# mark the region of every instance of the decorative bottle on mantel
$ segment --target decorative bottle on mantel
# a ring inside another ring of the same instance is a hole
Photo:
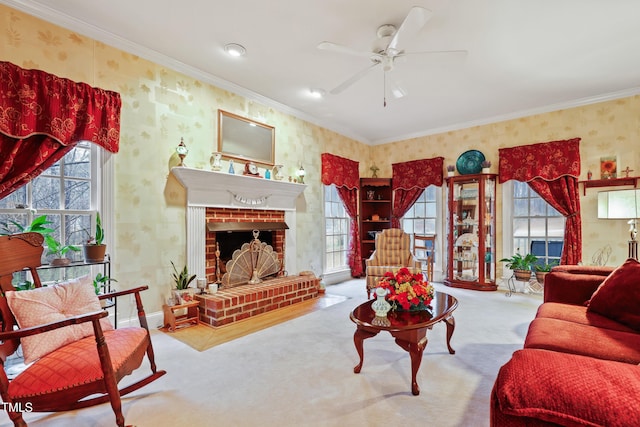
[[[232,159],[230,159],[229,162],[229,166],[228,173],[231,174],[235,174],[234,165],[234,163]]]

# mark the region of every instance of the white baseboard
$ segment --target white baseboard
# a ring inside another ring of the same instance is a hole
[[[323,278],[325,285],[331,285],[344,282],[352,279],[351,272],[348,268],[344,270],[342,270],[323,274]]]

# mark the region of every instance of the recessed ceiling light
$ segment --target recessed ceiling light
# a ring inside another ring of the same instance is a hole
[[[309,92],[312,97],[317,99],[322,98],[323,98],[326,92],[322,89],[318,89],[312,88]]]
[[[246,50],[242,45],[234,43],[228,43],[230,44],[226,44],[224,48],[225,52],[231,56],[236,57],[244,56],[246,54]]]

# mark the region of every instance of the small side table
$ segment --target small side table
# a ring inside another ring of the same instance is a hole
[[[163,323],[169,332],[174,332],[179,325],[188,324],[186,327],[198,324],[198,309],[199,301],[193,301],[173,306],[163,305],[164,319]],[[175,312],[181,309],[188,309],[186,314],[176,316]]]

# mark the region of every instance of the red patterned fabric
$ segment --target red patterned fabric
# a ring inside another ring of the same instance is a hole
[[[570,176],[563,176],[551,181],[547,181],[537,178],[527,183],[543,199],[565,217],[564,243],[560,261],[561,264],[579,264],[582,260],[582,246],[580,204],[580,200],[579,187],[577,178]]]
[[[359,231],[357,210],[358,212],[358,189],[349,189],[345,187],[338,187],[337,190],[340,197],[343,202],[346,211],[351,219],[350,228],[351,236],[349,244],[348,260],[348,264],[350,267],[352,277],[361,277],[363,274],[363,267]]]
[[[335,185],[346,210],[351,219],[350,226],[350,232],[351,236],[349,245],[348,260],[352,277],[361,277],[363,273],[360,236],[358,224],[359,162],[348,159],[327,153],[321,154],[322,164],[322,183],[325,185]]]
[[[359,189],[359,162],[331,154],[327,153],[321,153],[322,165],[322,183],[325,185],[336,185],[336,187],[345,187],[349,189]]]
[[[391,224],[392,228],[400,228],[400,220],[420,196],[426,187],[432,185],[441,186],[443,183],[443,157],[436,157],[436,158],[417,160],[392,164],[393,175],[392,176],[392,186],[394,193],[392,219]]]
[[[617,321],[640,332],[640,287],[638,281],[640,277],[640,262],[630,257],[626,262],[616,269],[606,278],[590,299],[587,311],[597,313]]]
[[[9,385],[9,394],[15,399],[22,399],[48,392],[60,391],[75,385],[85,384],[102,380],[103,376],[96,346],[95,336],[90,336],[65,346],[41,358],[15,378]],[[140,366],[146,350],[148,341],[147,329],[132,327],[103,332],[105,337],[113,367],[117,380],[131,373],[132,368]]]
[[[512,179],[523,182],[528,182],[536,178],[540,178],[549,181],[567,175],[578,178],[580,174],[580,156],[579,147],[580,137],[567,140],[563,140],[499,149],[499,184]]]
[[[493,391],[491,422],[491,426],[537,425],[535,419],[564,426],[601,426],[616,427],[640,425],[640,408],[637,402],[637,397],[640,393],[640,369],[636,365],[543,350],[526,349],[516,351],[510,361],[500,369]],[[524,418],[520,424],[517,419],[503,418],[501,414]]]
[[[499,149],[499,182],[503,183],[512,179],[523,182],[527,182],[532,189],[566,218],[563,250],[560,261],[561,264],[579,264],[582,260],[582,248],[580,202],[578,179],[580,172],[580,156],[579,147],[580,137],[571,139],[508,148]]]
[[[121,100],[119,94],[90,86],[84,83],[77,83],[37,70],[26,70],[8,62],[0,62],[0,141],[2,148],[0,155],[0,198],[4,197],[31,180],[64,156],[78,141],[87,140],[97,144],[110,151],[116,153],[119,148],[120,118]]]

